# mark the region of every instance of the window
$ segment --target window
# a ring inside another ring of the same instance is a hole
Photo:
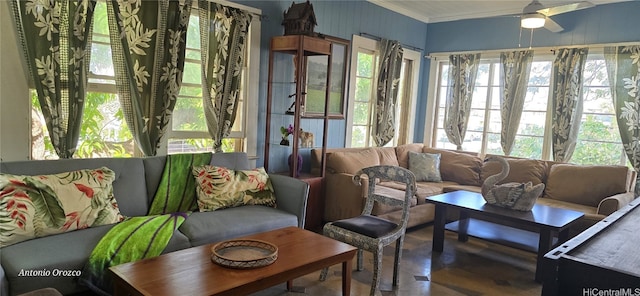
[[[349,110],[347,120],[346,147],[368,147],[376,145],[370,135],[374,118],[374,111],[376,91],[376,84],[379,55],[377,48],[379,42],[358,36],[353,36],[352,51],[351,74],[349,94]],[[404,48],[404,52],[401,72],[396,110],[391,110],[396,113],[396,133],[393,140],[386,145],[393,146],[412,142],[415,113],[415,108],[417,100],[417,80],[419,75],[420,61],[420,53],[415,51]]]
[[[583,96],[584,104],[582,120],[575,151],[570,162],[580,164],[626,164],[626,159],[618,132],[613,103],[610,93],[604,59],[601,50],[591,49],[583,74]],[[554,55],[534,55],[521,119],[511,156],[541,159],[551,159],[551,115],[548,109],[551,103],[550,88]],[[500,103],[499,58],[483,58],[480,63],[472,100],[471,113],[463,145],[463,150],[487,154],[503,154],[500,142],[501,121],[500,114]],[[443,128],[447,85],[448,61],[437,62],[438,79],[435,96],[437,103],[435,112],[434,137],[429,137],[433,146],[441,148],[456,149],[448,140]]]
[[[126,125],[117,96],[111,52],[106,6],[105,2],[99,1],[96,6],[94,17],[91,61],[90,65],[89,84],[79,142],[74,157],[82,158],[103,157],[129,157],[137,155],[134,140]],[[199,20],[197,9],[194,7],[190,18],[183,80],[173,113],[172,120],[159,154],[204,151],[212,151],[213,144],[207,130],[202,103]],[[243,70],[239,109],[230,138],[223,141],[223,151],[245,151],[251,156],[256,155],[257,131],[246,131],[246,119],[257,117],[257,104],[247,103],[247,98],[257,98],[257,87],[259,71],[255,70],[251,71],[248,65],[259,65],[260,17],[254,17],[250,28],[248,49]],[[31,97],[34,111],[32,117],[32,158],[37,159],[46,159],[57,158],[49,139],[34,90]],[[241,7],[255,13],[260,13],[256,9]]]

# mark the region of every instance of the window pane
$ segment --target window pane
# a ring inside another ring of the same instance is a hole
[[[479,86],[481,87],[476,86],[474,89],[472,99],[472,108],[479,108],[484,109],[486,108],[486,104],[488,89],[486,86]]]
[[[109,45],[101,44],[92,44],[91,52],[90,69],[91,73],[99,75],[103,75],[114,76],[114,70],[111,51],[111,47]]]
[[[620,143],[594,142],[590,141],[577,140],[576,147],[571,159],[572,163],[587,165],[599,164],[600,165],[620,165],[622,160],[626,160],[626,156],[624,153],[623,145]]]
[[[520,124],[518,130],[518,135],[527,135],[544,136],[544,124],[546,117],[545,112],[535,112],[523,111],[521,117]]]
[[[356,80],[356,87],[355,100],[358,101],[369,101],[370,98],[372,94],[372,80],[370,79],[357,77]]]
[[[168,154],[186,153],[201,152],[213,152],[213,140],[209,138],[194,138],[190,139],[168,139]],[[242,139],[232,138],[223,139],[222,144],[222,148],[223,152],[239,152],[243,151],[243,143]]]
[[[367,125],[369,116],[369,107],[368,103],[364,103],[356,102],[354,104],[354,109],[353,124],[356,125]]]
[[[478,131],[482,132],[484,128],[484,110],[476,110],[472,109],[470,114],[469,119],[467,126],[467,130],[470,131]]]
[[[445,129],[437,129],[437,133],[436,140],[437,138],[436,147],[455,150],[457,146],[451,143],[450,143],[448,139],[444,130]]]
[[[531,70],[529,80],[529,85],[542,86],[548,86],[550,83],[550,78],[552,67],[551,61],[541,61],[539,62],[532,62]]]
[[[516,136],[511,155],[513,156],[526,158],[541,159],[542,157],[543,139],[544,138],[540,137]]]
[[[173,130],[182,131],[207,131],[204,114],[202,99],[198,98],[177,98],[172,118],[172,124]]]
[[[362,126],[353,126],[352,131],[351,143],[351,147],[366,147],[366,141],[367,137],[366,132],[366,127]]]
[[[189,20],[189,24],[187,33],[188,39],[187,37],[186,42],[187,48],[201,50],[200,41],[199,19],[199,15],[191,15]]]
[[[489,82],[490,66],[490,64],[486,63],[482,63],[478,66],[478,70],[476,78],[475,85],[476,87],[481,86],[487,86]]]
[[[482,132],[475,132],[467,131],[464,142],[463,143],[463,150],[468,151],[477,152],[481,152],[482,146]]]
[[[179,96],[187,96],[202,97],[202,87],[198,86],[199,87],[181,85]]]
[[[549,87],[528,87],[523,108],[525,110],[546,112],[547,108],[547,103],[549,99]]]
[[[365,77],[369,77],[369,78],[373,77],[373,56],[374,55],[360,52],[358,53],[357,68],[357,76]]]
[[[200,84],[202,75],[201,74],[201,64],[199,63],[185,62],[184,66],[183,77],[182,83],[189,83]]]
[[[502,155],[504,154],[501,145],[501,143],[500,134],[498,130],[498,133],[487,133],[487,141],[486,154],[493,154]]]

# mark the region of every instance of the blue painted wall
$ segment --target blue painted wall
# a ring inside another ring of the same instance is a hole
[[[316,0],[312,2],[317,20],[316,32],[351,40],[354,34],[366,33],[384,38],[397,40],[404,44],[419,48],[425,48],[427,24],[388,10],[363,0],[345,1],[330,1]],[[284,28],[281,24],[283,17],[283,12],[291,6],[292,1],[233,1],[241,4],[260,9],[266,18],[262,20],[261,45],[261,53],[259,101],[259,116],[255,126],[258,130],[258,166],[263,164],[265,122],[268,70],[269,44],[271,37],[284,35]],[[345,147],[345,120],[330,120],[328,147]],[[270,151],[270,171],[287,171],[287,158],[290,149],[276,149]],[[314,133],[316,138],[316,145],[321,145],[322,123],[309,120],[304,120],[301,127]],[[309,168],[309,149],[301,149],[304,159],[304,168],[307,172]],[[286,119],[279,117],[271,127],[277,127],[285,124]],[[272,130],[272,143],[278,134],[274,135]],[[290,104],[279,102],[282,106]]]
[[[545,47],[626,42],[640,42],[640,0],[620,3],[601,5],[591,8],[551,17],[564,28],[563,32],[553,33],[543,29],[534,30],[532,47]],[[435,23],[428,25],[425,53],[487,50],[518,48],[519,30],[519,17],[496,17],[492,18]],[[424,115],[426,111],[426,96],[428,89],[424,86],[418,110],[422,115],[416,119],[416,142],[422,142],[424,131]],[[527,47],[529,43],[529,31],[523,31],[522,47]],[[422,81],[426,84],[429,74],[426,70]],[[430,61],[426,60],[424,69],[428,69]]]

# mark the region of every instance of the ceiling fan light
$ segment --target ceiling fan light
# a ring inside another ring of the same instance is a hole
[[[544,26],[545,22],[545,16],[539,13],[528,13],[530,14],[526,14],[522,15],[521,20],[521,27],[531,29],[540,28]]]

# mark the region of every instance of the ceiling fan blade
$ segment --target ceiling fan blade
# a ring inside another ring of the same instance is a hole
[[[556,33],[560,32],[564,30],[564,28],[550,18],[548,16],[545,21],[544,28],[552,32]]]
[[[582,1],[580,2],[573,3],[562,5],[549,7],[542,9],[538,10],[537,12],[541,13],[547,16],[551,16],[564,13],[593,7],[596,6],[592,3],[587,1]]]

